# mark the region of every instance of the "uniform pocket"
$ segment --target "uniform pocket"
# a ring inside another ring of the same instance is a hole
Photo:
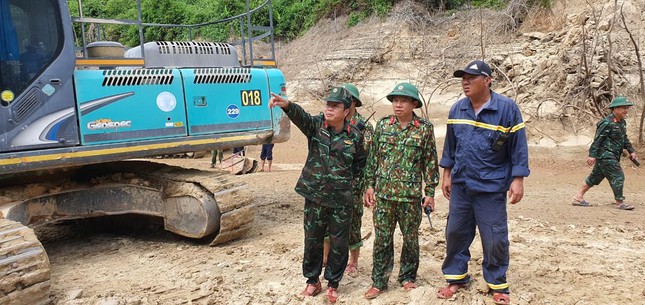
[[[347,190],[351,189],[351,181],[349,180],[341,180],[339,181],[335,181],[334,184],[334,189],[337,190]]]
[[[608,136],[613,140],[621,140],[623,136],[623,132],[622,128],[618,125],[613,125],[611,128]]]
[[[492,260],[491,264],[499,266],[508,265],[509,261],[509,250],[508,229],[508,225],[499,225],[495,226],[492,226],[493,243],[492,248]]]
[[[421,172],[420,167],[423,157],[423,149],[421,137],[410,137],[402,139],[390,136],[391,137],[384,137],[384,141],[379,146],[385,153],[380,162],[378,169],[377,176],[385,178],[394,181],[421,181],[420,176]]]
[[[500,132],[493,130],[484,129],[480,129],[480,139],[478,143],[479,148],[485,151],[492,151],[492,148],[495,142],[499,136]]]

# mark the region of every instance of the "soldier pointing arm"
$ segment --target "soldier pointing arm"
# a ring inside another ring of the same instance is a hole
[[[331,238],[329,260],[325,269],[324,278],[328,280],[328,289],[326,295],[331,303],[335,303],[338,297],[338,287],[348,262],[348,236],[352,212],[352,198],[351,189],[354,178],[364,167],[366,155],[361,132],[347,120],[351,103],[350,95],[343,87],[334,87],[328,98],[323,113],[313,116],[304,111],[299,105],[290,102],[281,96],[274,94],[269,103],[270,107],[279,106],[308,139],[308,155],[300,177],[295,188],[296,192],[305,198],[304,211],[304,252],[302,268],[303,274],[307,279],[307,285],[301,295],[313,296],[323,291],[319,279],[322,272],[323,250],[323,241],[327,229]]]

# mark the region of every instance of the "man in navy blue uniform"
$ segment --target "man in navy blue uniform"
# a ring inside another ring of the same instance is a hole
[[[444,169],[442,188],[444,196],[449,200],[449,212],[446,230],[446,256],[441,269],[448,284],[437,292],[438,298],[450,298],[459,289],[465,286],[470,280],[468,265],[470,258],[469,248],[475,236],[475,228],[478,227],[482,242],[483,254],[482,266],[484,278],[493,294],[494,304],[510,304],[509,287],[506,278],[506,273],[509,263],[509,246],[506,204],[508,199],[512,205],[518,203],[523,198],[523,179],[529,175],[528,160],[528,149],[524,125],[519,108],[514,101],[491,90],[492,72],[488,64],[477,59],[467,65],[465,69],[455,71],[452,76],[461,78],[462,87],[466,97],[457,101],[450,110],[444,147],[440,165]]]

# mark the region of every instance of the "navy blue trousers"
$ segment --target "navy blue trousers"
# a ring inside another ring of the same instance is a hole
[[[483,254],[482,266],[484,279],[492,291],[508,293],[509,286],[506,280],[506,274],[509,264],[509,249],[508,230],[505,192],[497,193],[471,192],[467,189],[465,184],[452,184],[446,232],[446,241],[447,245],[446,256],[442,268],[444,276],[448,283],[467,283],[470,279],[468,272],[468,263],[471,257],[469,248],[474,239],[476,226],[479,231],[482,244]]]

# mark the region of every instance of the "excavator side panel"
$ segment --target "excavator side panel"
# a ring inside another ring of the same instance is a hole
[[[187,136],[186,109],[181,75],[177,69],[115,69],[111,70],[79,70],[75,72],[75,84],[82,145],[90,145],[137,141],[153,139]]]
[[[200,135],[214,133],[241,131],[272,130],[271,112],[268,106],[271,89],[268,85],[267,75],[264,69],[252,68],[234,67],[232,68],[212,68],[182,69],[186,91],[189,131],[190,135]]]

